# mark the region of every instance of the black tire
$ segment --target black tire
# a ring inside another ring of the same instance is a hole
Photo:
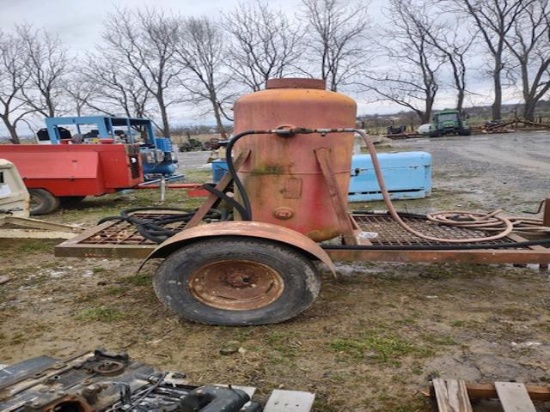
[[[429,133],[429,137],[432,138],[440,137],[441,135],[441,133],[436,131],[437,132],[431,132]]]
[[[60,203],[61,207],[65,208],[69,208],[77,206],[81,201],[85,199],[86,196],[62,196],[64,197],[60,197]]]
[[[30,199],[30,215],[43,215],[51,213],[59,209],[60,203],[60,199],[52,194],[48,191],[44,189],[29,189]]]
[[[471,134],[471,130],[467,129],[463,129],[459,131],[459,135],[464,136],[470,136]]]
[[[320,288],[320,278],[315,267],[309,258],[290,247],[262,239],[250,239],[235,237],[202,240],[186,246],[168,256],[158,269],[153,282],[156,294],[163,303],[184,318],[196,322],[205,324],[235,326],[272,324],[282,322],[296,316],[310,306],[318,295]]]

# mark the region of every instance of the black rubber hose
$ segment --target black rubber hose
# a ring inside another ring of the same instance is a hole
[[[99,224],[109,221],[118,220],[127,220],[130,216],[128,214],[143,211],[172,211],[183,212],[192,216],[194,212],[187,209],[175,208],[168,208],[146,207],[140,208],[134,208],[128,209],[121,211],[120,216],[111,216],[105,217],[99,220],[98,223]]]
[[[243,214],[247,213],[245,208],[240,203],[236,201],[236,199],[230,197],[225,193],[217,189],[211,185],[209,184],[204,184],[202,187],[209,192],[216,195],[217,196],[221,199],[224,200],[237,210],[241,216],[242,218]]]
[[[243,184],[238,176],[233,162],[232,155],[233,147],[238,140],[243,137],[247,135],[254,134],[258,134],[258,131],[250,130],[239,133],[234,136],[229,142],[226,149],[226,160],[228,168],[228,171],[232,177],[236,187],[240,194],[242,198],[243,202],[244,214],[239,210],[242,220],[247,221],[252,221],[252,212],[249,198],[247,194]]]
[[[114,220],[123,221],[133,225],[141,236],[156,243],[161,243],[169,238],[179,232],[180,230],[170,229],[163,226],[173,223],[183,222],[188,223],[197,212],[178,208],[166,208],[146,207],[144,208],[135,208],[123,210],[119,216],[112,216],[101,219],[98,224]],[[184,212],[179,214],[160,217],[141,218],[131,214],[139,211],[171,211]],[[210,209],[204,218],[223,220],[225,215],[221,212],[215,209]]]

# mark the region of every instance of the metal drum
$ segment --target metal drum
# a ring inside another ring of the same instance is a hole
[[[341,234],[334,208],[329,199],[328,187],[319,165],[315,151],[322,148],[328,149],[333,170],[341,197],[347,199],[354,139],[353,133],[333,133],[325,136],[317,133],[283,136],[272,134],[249,135],[239,140],[235,146],[236,154],[246,148],[252,151],[238,173],[249,197],[252,211],[252,220],[276,224],[298,231],[316,241],[331,239]],[[234,134],[249,130],[270,130],[283,127],[326,128],[355,128],[356,103],[350,98],[341,94],[325,90],[325,81],[315,79],[268,79],[266,90],[253,93],[238,99],[234,106],[235,120]]]

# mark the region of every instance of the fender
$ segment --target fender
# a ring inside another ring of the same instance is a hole
[[[336,275],[336,271],[333,263],[328,254],[315,242],[306,236],[296,231],[280,226],[261,222],[239,221],[225,222],[213,223],[197,226],[189,229],[185,229],[171,237],[161,244],[144,260],[140,266],[140,270],[148,260],[154,258],[164,258],[186,245],[202,238],[230,236],[236,236],[266,239],[288,245],[305,253],[312,258],[317,259],[326,264],[334,275]]]

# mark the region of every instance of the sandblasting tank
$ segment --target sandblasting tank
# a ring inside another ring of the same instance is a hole
[[[323,241],[340,235],[341,231],[334,208],[329,199],[327,182],[321,170],[318,159],[320,148],[329,156],[333,174],[341,196],[346,200],[348,191],[353,145],[353,133],[339,133],[324,135],[314,133],[283,136],[275,134],[263,134],[246,136],[235,144],[235,155],[247,147],[251,153],[238,172],[250,200],[253,221],[272,223],[298,231],[316,241]],[[352,99],[340,94],[325,90],[325,81],[315,79],[272,79],[267,82],[266,89],[240,98],[235,104],[235,135],[248,130],[271,130],[281,128],[355,128],[356,104]]]

